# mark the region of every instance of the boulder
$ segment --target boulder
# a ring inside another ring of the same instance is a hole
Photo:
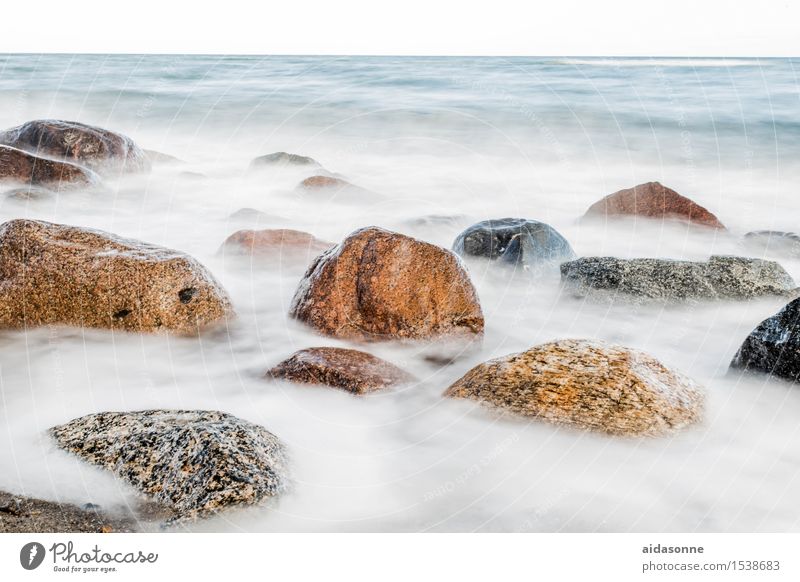
[[[744,341],[731,362],[731,368],[765,373],[795,382],[800,382],[800,299],[795,299],[789,303],[778,313],[760,323]]]
[[[727,256],[713,256],[706,262],[698,262],[651,258],[625,259],[610,257],[585,257],[561,264],[562,285],[577,296],[614,297],[624,295],[643,300],[680,301],[718,300],[722,299],[739,300],[765,296],[790,296],[795,288],[794,282],[785,270],[776,262],[757,259]]]
[[[255,169],[278,167],[296,166],[300,167],[321,168],[322,166],[317,161],[310,157],[284,152],[276,152],[271,154],[257,157],[251,161],[250,168]]]
[[[285,259],[292,261],[313,257],[335,245],[318,239],[309,233],[288,229],[267,229],[263,230],[239,230],[227,238],[220,249],[219,253],[250,256],[265,259],[280,260]]]
[[[50,429],[49,433],[61,448],[77,455],[87,462],[107,469],[138,490],[174,511],[173,521],[207,516],[229,506],[255,504],[286,491],[289,486],[287,453],[284,446],[277,437],[262,427],[228,414],[214,411],[149,410],[133,412],[105,412],[88,415]]]
[[[179,252],[95,230],[31,220],[16,219],[0,225],[0,327],[23,328],[41,325],[57,324],[136,331],[172,331],[180,333],[196,333],[201,328],[232,315],[231,303],[226,293],[203,266],[194,259]]]
[[[700,421],[702,415],[703,397],[701,390],[691,379],[666,367],[649,355],[632,349],[590,340],[561,340],[540,345],[520,353],[498,358],[478,365],[447,389],[446,396],[471,399],[523,417],[531,417],[558,424],[623,436],[658,436]]]
[[[348,391],[355,394],[362,394],[378,391],[398,385],[407,384],[414,381],[414,377],[391,363],[367,353],[358,350],[329,347],[306,348],[296,352],[267,372],[267,378],[307,384],[321,384]]]
[[[94,172],[80,166],[70,163],[42,158],[22,150],[0,144],[0,180],[4,181],[46,186],[52,189],[65,189],[91,185],[98,182],[98,178]]]
[[[800,235],[794,232],[774,231],[767,231],[755,231],[746,233],[743,241],[748,248],[759,253],[767,253],[796,258],[800,257]]]
[[[575,254],[566,239],[549,225],[533,220],[514,218],[506,218],[495,220],[486,220],[473,225],[458,235],[453,245],[453,250],[463,257],[481,257],[507,264],[522,267],[527,270],[536,271],[574,258]]]
[[[340,244],[317,257],[307,271],[292,300],[291,315],[324,334],[336,337],[363,340],[423,339],[445,336],[456,338],[472,338],[483,335],[484,321],[477,294],[459,258],[452,251],[403,235],[372,226],[354,232]]]
[[[724,229],[725,227],[711,212],[673,190],[657,182],[649,182],[627,189],[621,190],[602,199],[591,206],[586,213],[585,217],[607,217],[624,216],[641,217],[655,219],[673,219],[711,228]]]
[[[137,172],[149,169],[150,163],[146,153],[141,149],[128,137],[112,131],[82,123],[59,120],[35,120],[13,128],[0,132],[0,143],[30,152],[40,156],[76,163],[99,171],[110,169],[128,172]]]

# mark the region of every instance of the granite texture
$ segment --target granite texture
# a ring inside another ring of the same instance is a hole
[[[223,321],[234,314],[227,294],[201,264],[183,253],[94,230],[39,221],[18,219],[0,225],[0,327],[20,328],[53,324],[115,329],[131,331],[194,333],[211,324]]]
[[[106,412],[88,415],[50,429],[50,434],[61,448],[73,453],[90,463],[107,469],[143,493],[172,510],[174,514],[172,521],[205,517],[231,506],[256,504],[288,490],[290,483],[287,454],[284,446],[277,437],[262,427],[225,413],[213,411],[149,410],[134,412]]]
[[[317,257],[305,274],[294,296],[290,311],[291,315],[325,335],[360,340],[426,339],[444,336],[457,338],[483,336],[484,320],[477,294],[459,258],[451,251],[404,235],[369,226],[354,232],[340,244]]]
[[[560,340],[536,346],[524,352],[494,359],[476,366],[447,389],[445,396],[475,400],[519,416],[540,419],[551,423],[622,436],[659,436],[695,423],[701,419],[704,399],[701,390],[691,379],[667,368],[647,354],[623,347],[590,340]]]
[[[50,189],[63,190],[92,185],[99,182],[99,178],[93,171],[75,164],[38,157],[20,149],[0,144],[0,180],[37,186],[45,186]]]

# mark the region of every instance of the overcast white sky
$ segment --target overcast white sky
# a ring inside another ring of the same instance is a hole
[[[387,2],[360,0],[225,0],[186,2],[163,0],[42,0],[4,3],[0,52],[128,52],[305,54],[588,55],[632,55],[797,56],[800,43],[800,2],[769,0],[738,2],[734,0],[599,0],[594,2],[571,0],[526,1],[522,0],[410,0]]]

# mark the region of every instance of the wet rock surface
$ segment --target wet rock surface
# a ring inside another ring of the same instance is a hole
[[[520,416],[621,436],[659,436],[697,422],[702,418],[703,398],[701,390],[691,379],[667,368],[651,356],[639,351],[591,340],[560,340],[536,346],[524,352],[494,359],[476,366],[447,389],[446,396],[474,400]]]
[[[404,235],[369,226],[354,232],[340,244],[317,257],[307,271],[294,296],[290,312],[292,316],[324,334],[336,337],[364,340],[421,339],[443,336],[470,338],[483,335],[484,321],[477,294],[459,258],[451,251]]]
[[[134,141],[126,136],[106,129],[77,122],[47,119],[31,121],[19,126],[0,132],[0,143],[31,152],[37,155],[75,163],[89,167],[97,171],[112,169],[127,172],[139,172],[149,169],[150,163],[145,152],[136,145]]]
[[[295,261],[316,256],[335,244],[320,240],[309,233],[290,229],[265,229],[263,230],[240,230],[228,237],[220,248],[220,252],[226,255],[242,255],[277,261],[284,259],[291,261]]]
[[[800,234],[792,232],[778,231],[770,231],[753,231],[745,234],[743,241],[747,248],[758,252],[796,258],[800,257]]]
[[[627,189],[621,190],[602,199],[591,206],[585,214],[585,218],[600,217],[620,217],[624,216],[678,220],[701,226],[719,229],[726,228],[716,216],[703,207],[658,182],[649,182]]]
[[[252,160],[250,165],[251,169],[256,169],[274,167],[285,167],[290,166],[316,168],[323,167],[317,161],[310,157],[284,152],[277,152],[261,156]]]
[[[233,314],[230,301],[226,293],[200,263],[183,253],[99,231],[39,221],[18,219],[0,225],[0,327],[20,328],[52,324],[117,329],[131,331],[194,333],[213,323],[222,321]]]
[[[667,301],[704,300],[741,300],[764,296],[791,296],[796,286],[786,271],[776,262],[748,258],[724,256],[713,256],[706,262],[697,262],[647,258],[637,259],[622,259],[611,257],[586,257],[561,264],[562,285],[576,296],[613,297],[620,295],[645,300]]]
[[[453,245],[453,250],[460,255],[466,257],[481,257],[534,271],[539,271],[548,266],[552,266],[575,257],[575,253],[565,238],[549,225],[533,220],[514,218],[505,218],[494,220],[486,220],[470,226],[457,237]]]
[[[795,299],[789,303],[777,314],[761,322],[745,340],[735,355],[731,363],[731,368],[764,373],[795,382],[800,382],[800,299]]]
[[[99,181],[97,176],[90,170],[74,164],[42,158],[17,148],[0,145],[0,180],[33,185],[43,185],[53,189],[67,189],[95,184]]]
[[[174,521],[204,517],[231,506],[256,504],[286,491],[289,487],[287,452],[277,437],[262,427],[222,412],[209,411],[150,410],[135,412],[106,412],[88,415],[50,429],[50,433],[60,447],[79,456],[87,462],[107,469],[137,489],[175,512]]]
[[[300,350],[267,372],[267,378],[307,384],[321,384],[348,391],[358,395],[382,390],[398,385],[407,384],[414,381],[414,377],[391,363],[367,353],[358,350],[330,347],[319,347]]]

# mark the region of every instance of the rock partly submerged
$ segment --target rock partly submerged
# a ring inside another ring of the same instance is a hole
[[[256,504],[287,491],[290,484],[287,451],[279,439],[264,428],[226,413],[213,411],[149,410],[133,412],[106,412],[88,415],[50,429],[50,434],[61,448],[77,455],[87,462],[107,469],[143,493],[172,510],[174,514],[172,521],[205,517],[231,506]]]
[[[680,373],[669,369],[652,357],[640,351],[590,340],[560,340],[536,346],[524,352],[495,359],[478,365],[447,389],[446,396],[474,400],[512,414],[614,435],[631,436],[659,436],[695,423],[701,420],[704,400],[701,389],[694,381]]]
[[[648,182],[628,189],[624,189],[605,197],[594,204],[586,211],[585,218],[609,217],[638,217],[652,219],[683,221],[695,225],[717,229],[726,229],[717,217],[705,208],[658,182]]]
[[[146,153],[130,138],[119,133],[102,128],[77,122],[51,119],[29,121],[19,126],[0,132],[0,143],[9,146],[30,152],[38,156],[75,163],[100,172],[108,171],[139,172],[149,169],[150,163]]]
[[[763,230],[749,232],[744,235],[743,242],[746,247],[752,251],[756,251],[760,253],[796,258],[800,257],[800,234],[792,232]]]
[[[791,296],[796,286],[789,274],[776,262],[757,259],[728,256],[712,256],[707,262],[699,262],[649,258],[625,259],[610,257],[584,257],[561,265],[562,283],[565,289],[577,296],[589,296],[597,298],[622,298],[626,296],[638,300],[671,301],[742,300],[765,296]]]
[[[253,169],[296,167],[318,169],[322,168],[320,163],[310,157],[284,152],[277,152],[265,155],[254,158],[251,162],[250,168]]]
[[[443,248],[397,233],[374,227],[367,227],[354,232],[341,243],[316,258],[307,271],[292,300],[291,315],[325,335],[358,340],[428,339],[437,337],[472,338],[483,336],[484,320],[476,291],[458,256]]]
[[[800,299],[795,299],[789,303],[779,312],[760,323],[744,341],[731,362],[731,368],[768,374],[795,382],[800,382]]]
[[[416,380],[413,376],[387,361],[362,351],[332,347],[317,347],[299,350],[267,372],[267,378],[275,380],[284,380],[306,384],[319,384],[341,389],[356,394],[362,394],[379,391],[396,386],[410,383]]]
[[[17,219],[0,225],[0,327],[20,328],[56,324],[132,331],[194,333],[207,326],[233,315],[231,304],[226,292],[200,263],[183,253],[95,230],[40,221]]]
[[[320,240],[309,233],[290,229],[264,229],[262,230],[241,230],[234,233],[226,239],[220,249],[220,253],[225,255],[254,257],[262,260],[295,262],[301,260],[308,261],[334,245],[328,242]]]
[[[43,158],[17,148],[4,145],[0,145],[0,181],[17,183],[32,186],[44,186],[52,190],[64,190],[93,185],[99,182],[98,176],[91,170],[72,163]]]
[[[506,264],[521,267],[532,272],[540,272],[546,268],[556,266],[562,262],[574,258],[575,254],[567,240],[552,227],[544,223],[533,220],[517,218],[505,218],[493,220],[486,220],[473,225],[458,235],[453,245],[453,250],[463,257],[480,257]]]

